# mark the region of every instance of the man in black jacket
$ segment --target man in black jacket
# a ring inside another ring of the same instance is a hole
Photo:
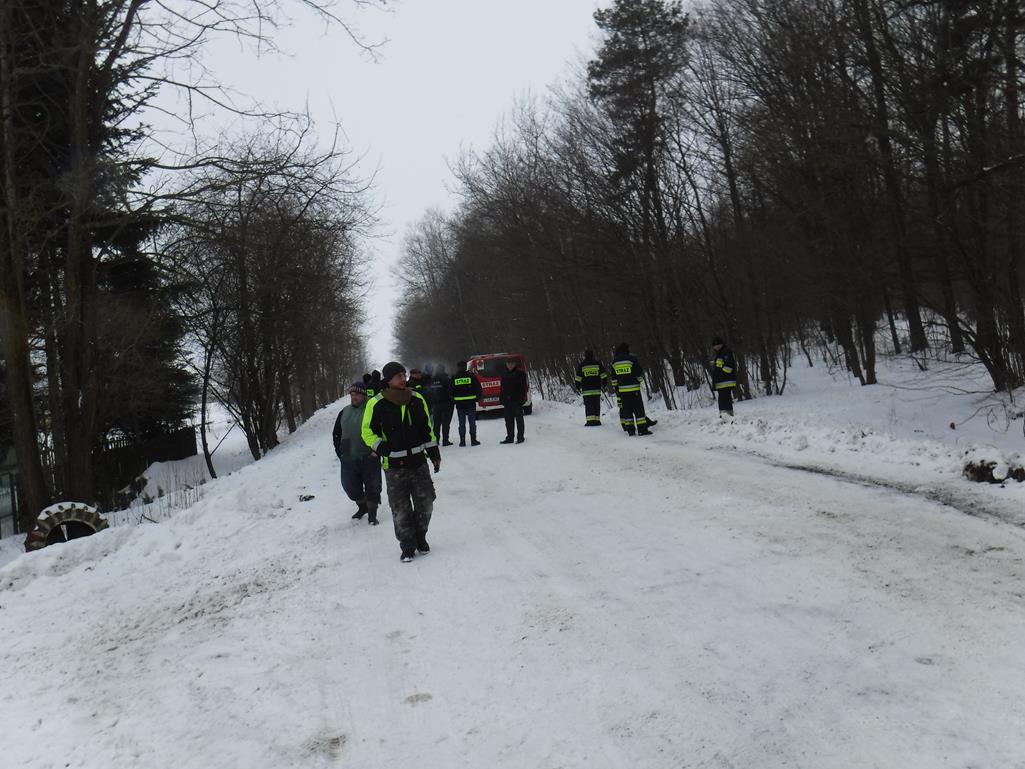
[[[521,368],[517,359],[509,359],[505,361],[506,369],[501,378],[500,402],[503,406],[507,437],[499,443],[510,444],[514,442],[514,424],[516,431],[515,443],[519,444],[524,442],[524,408],[527,398],[527,383],[525,371]]]
[[[438,364],[428,388],[430,395],[428,402],[431,409],[432,422],[436,436],[441,440],[441,446],[451,446],[450,429],[454,408],[452,397],[452,381],[443,364]]]
[[[431,551],[426,539],[436,496],[427,461],[429,457],[436,473],[440,470],[441,456],[432,427],[426,402],[422,396],[407,388],[404,366],[397,362],[389,362],[382,371],[383,391],[369,402],[364,413],[361,436],[374,454],[381,457],[396,537],[400,544],[402,562],[411,561],[418,550],[423,555]]]
[[[733,405],[733,390],[737,387],[736,372],[737,364],[731,351],[721,337],[715,337],[712,341],[712,349],[714,353],[714,358],[712,362],[712,375],[713,387],[718,399],[718,404],[720,419],[734,418]]]

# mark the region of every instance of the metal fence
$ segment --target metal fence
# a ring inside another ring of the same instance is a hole
[[[11,536],[19,534],[18,515],[18,503],[16,477],[15,473],[0,473],[0,538]]]

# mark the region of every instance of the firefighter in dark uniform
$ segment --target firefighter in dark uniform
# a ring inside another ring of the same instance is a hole
[[[423,555],[431,550],[426,539],[436,495],[428,464],[428,458],[437,473],[440,469],[441,457],[425,400],[406,386],[405,369],[399,362],[385,364],[382,374],[383,391],[369,402],[364,411],[361,429],[362,439],[375,455],[381,458],[396,537],[400,544],[402,562],[411,561],[418,550]]]
[[[630,435],[646,436],[651,434],[649,421],[644,413],[644,401],[642,392],[643,380],[643,369],[635,356],[630,353],[627,343],[622,343],[615,349],[615,359],[612,366],[611,382],[621,400],[620,415],[622,427]]]
[[[476,435],[476,404],[482,393],[482,387],[476,376],[471,372],[467,371],[465,361],[458,361],[456,365],[456,369],[451,379],[451,391],[458,417],[459,446],[465,446],[466,429],[468,421],[471,441],[471,447],[480,445]]]
[[[714,353],[714,358],[712,362],[712,377],[713,387],[718,399],[718,406],[720,418],[733,418],[733,392],[737,385],[736,374],[737,365],[732,352],[721,337],[715,337],[712,341],[712,349]]]
[[[606,384],[608,375],[602,363],[597,360],[592,350],[585,350],[584,358],[577,367],[575,382],[576,391],[583,397],[585,409],[585,426],[601,426],[601,402],[602,392]]]

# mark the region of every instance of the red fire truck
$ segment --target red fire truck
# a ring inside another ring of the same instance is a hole
[[[467,362],[468,370],[475,373],[482,386],[482,396],[477,405],[478,414],[501,410],[502,406],[499,400],[501,388],[501,376],[506,370],[506,362],[510,360],[517,360],[524,372],[528,372],[526,359],[524,355],[519,353],[492,353],[472,355]],[[524,413],[529,415],[532,411],[532,402],[528,377],[528,387],[526,404],[524,408]]]

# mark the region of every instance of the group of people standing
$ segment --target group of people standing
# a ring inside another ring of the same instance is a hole
[[[358,507],[352,518],[360,521],[366,515],[369,525],[378,525],[377,512],[381,498],[383,469],[396,538],[400,545],[402,563],[412,561],[417,553],[424,555],[431,551],[426,538],[436,496],[429,463],[437,474],[441,467],[440,446],[451,446],[450,429],[453,413],[458,413],[459,446],[466,446],[467,429],[471,446],[478,446],[476,423],[477,403],[483,392],[478,378],[460,361],[450,377],[444,367],[406,370],[402,364],[394,361],[354,382],[349,387],[350,404],[341,410],[333,427],[333,444],[341,465],[341,483],[346,494]],[[528,393],[526,374],[517,360],[508,360],[502,377],[500,400],[504,408],[507,434],[501,444],[524,443],[523,409]]]
[[[583,359],[576,368],[575,389],[582,396],[585,410],[585,426],[601,426],[601,398],[608,387],[615,394],[622,428],[629,436],[652,436],[651,428],[658,422],[645,414],[642,391],[644,371],[636,356],[631,353],[628,344],[624,342],[615,347],[610,372],[595,356],[593,350],[586,350]],[[712,387],[717,396],[720,418],[733,418],[733,391],[736,386],[736,363],[732,353],[720,336],[712,340],[713,359],[711,363]]]
[[[468,431],[471,446],[478,446],[476,418],[477,402],[482,396],[482,386],[474,373],[468,370],[465,361],[459,361],[452,376],[443,367],[406,370],[400,362],[390,362],[349,387],[350,404],[340,411],[333,428],[333,445],[341,465],[341,483],[346,494],[358,507],[352,519],[367,518],[369,524],[377,526],[383,475],[403,563],[430,552],[427,536],[436,495],[429,466],[437,473],[441,468],[441,446],[451,446],[450,430],[453,413],[458,413],[459,446],[465,447]],[[625,342],[616,346],[610,370],[588,349],[577,368],[575,384],[584,401],[586,426],[601,426],[601,397],[610,386],[618,402],[621,426],[628,435],[648,436],[656,422],[644,413],[643,367]],[[528,394],[526,374],[516,359],[509,359],[501,379],[500,401],[504,410],[506,435],[501,444],[524,443],[524,409]],[[712,384],[722,416],[733,417],[732,391],[736,386],[736,361],[721,338],[713,339]]]

